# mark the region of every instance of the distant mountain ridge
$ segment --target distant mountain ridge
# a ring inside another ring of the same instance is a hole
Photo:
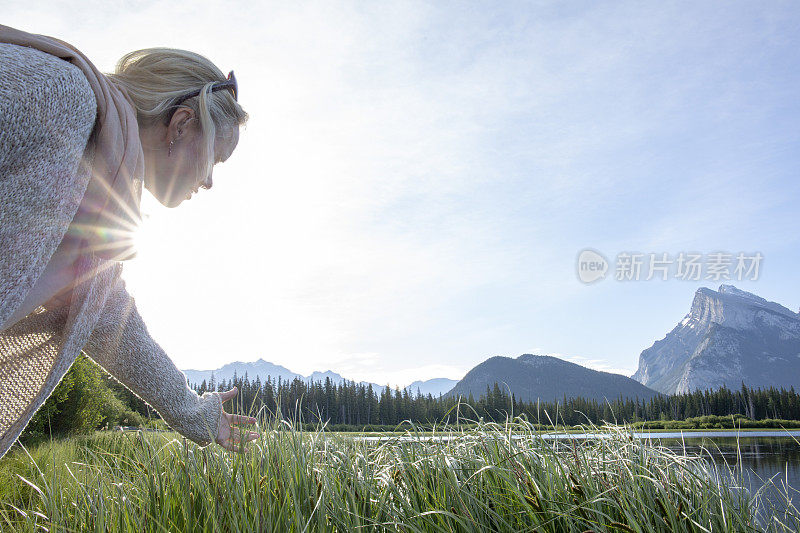
[[[276,365],[263,359],[253,362],[242,362],[238,361],[226,364],[216,370],[198,370],[188,369],[183,371],[191,385],[200,384],[203,380],[210,381],[212,373],[216,382],[233,379],[234,373],[239,377],[244,377],[246,373],[249,380],[254,381],[258,375],[262,382],[266,382],[268,376],[275,382],[279,378],[283,381],[291,381],[297,378],[305,381],[324,382],[328,377],[336,386],[348,380],[339,374],[330,370],[323,372],[316,371],[307,376],[296,373],[280,365]],[[455,385],[456,381],[445,378],[434,378],[423,381],[416,381],[407,387],[410,394],[416,395],[418,389],[424,395],[431,394],[436,397],[447,392]],[[366,382],[359,382],[366,386],[371,385],[376,394],[380,394],[386,388],[386,384],[382,385]]]
[[[296,378],[305,379],[304,376],[291,371],[285,367],[268,362],[262,358],[254,362],[245,362],[237,361],[228,363],[217,369],[211,370],[197,370],[189,369],[183,370],[190,384],[199,384],[204,380],[209,381],[213,375],[216,381],[231,380],[236,373],[239,377],[243,377],[247,372],[249,379],[254,380],[257,375],[261,377],[262,383],[269,375],[274,380],[281,379],[290,381]]]
[[[459,382],[456,380],[445,378],[434,378],[423,381],[413,381],[407,388],[410,393],[416,395],[418,389],[423,396],[430,394],[434,397],[446,394],[448,392]]]
[[[234,373],[239,377],[244,377],[246,373],[249,380],[254,381],[258,375],[263,383],[269,378],[276,382],[279,378],[283,381],[291,381],[297,378],[306,382],[313,381],[323,382],[328,378],[337,385],[348,380],[339,374],[330,370],[324,372],[316,371],[307,376],[294,372],[280,365],[276,365],[261,358],[254,362],[244,362],[238,361],[226,364],[216,370],[195,370],[191,369],[183,370],[190,384],[200,384],[203,380],[210,381],[212,373],[216,382],[233,379]],[[375,392],[379,394],[384,390],[385,386],[367,382],[360,382],[366,385],[372,385]]]
[[[497,382],[503,391],[513,393],[518,400],[532,402],[537,400],[550,401],[567,399],[579,397],[601,401],[607,400],[612,401],[620,397],[647,400],[659,394],[655,391],[626,376],[594,370],[552,356],[528,354],[524,354],[515,359],[499,356],[489,358],[472,369],[466,375],[447,395],[467,397],[470,393],[476,399],[485,394],[487,387],[492,388]]]
[[[663,338],[641,353],[638,368],[632,378],[654,389],[669,394],[691,392],[697,389],[739,388],[743,382],[751,388],[768,387],[800,388],[800,315],[781,305],[730,285],[722,284],[717,291],[703,287],[696,291],[689,313]]]

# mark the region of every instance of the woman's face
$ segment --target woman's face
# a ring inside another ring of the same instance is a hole
[[[191,198],[201,187],[209,189],[212,185],[213,166],[206,175],[205,168],[205,155],[199,121],[189,109],[181,108],[175,114],[169,125],[150,135],[156,139],[150,138],[143,146],[145,150],[145,187],[165,206],[174,207]],[[238,143],[239,135],[239,127],[224,129],[218,127],[214,145],[213,164],[228,160]],[[161,150],[155,147],[161,145]]]

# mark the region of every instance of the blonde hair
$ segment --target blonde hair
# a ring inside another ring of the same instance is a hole
[[[209,91],[215,82],[225,81],[226,77],[219,68],[203,55],[184,50],[160,47],[138,50],[125,54],[117,63],[114,73],[109,73],[108,77],[126,90],[136,108],[139,125],[146,127],[166,120],[174,108],[174,103],[179,97],[200,88],[200,95],[187,99],[179,105],[194,109],[195,115],[199,118],[206,158],[204,176],[209,173],[214,164],[214,145],[217,128],[226,129],[244,125],[249,117],[229,90]]]

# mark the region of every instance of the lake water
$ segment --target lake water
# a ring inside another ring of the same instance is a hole
[[[781,516],[786,508],[786,497],[790,498],[795,508],[800,508],[800,443],[784,433],[776,432],[766,435],[759,431],[757,436],[742,432],[738,437],[729,434],[722,436],[694,436],[679,438],[658,438],[661,444],[675,451],[703,457],[721,467],[720,472],[727,472],[726,465],[737,472],[741,469],[744,484],[753,494],[772,478],[774,485],[767,485],[763,491],[761,509],[765,514],[769,514],[773,508]],[[794,438],[800,440],[799,436],[795,434]]]
[[[670,432],[666,431],[633,433],[636,438],[649,439],[678,453],[700,456],[717,465],[719,473],[727,477],[729,472],[733,474],[733,485],[741,480],[746,488],[753,494],[763,487],[760,504],[761,520],[769,519],[771,514],[783,515],[787,507],[787,498],[791,499],[794,506],[800,509],[800,441],[800,430],[762,430],[736,432],[724,431]],[[575,438],[599,437],[598,435],[576,434],[565,438]],[[550,438],[564,438],[564,434],[548,436]],[[773,483],[764,486],[771,479]]]

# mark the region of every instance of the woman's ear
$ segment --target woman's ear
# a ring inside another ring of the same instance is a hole
[[[167,129],[168,138],[172,140],[180,138],[187,128],[190,123],[195,119],[195,112],[191,108],[185,107],[180,107],[174,114]]]

